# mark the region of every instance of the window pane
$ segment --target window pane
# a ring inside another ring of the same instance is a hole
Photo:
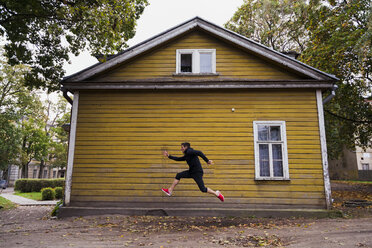
[[[192,54],[181,54],[181,72],[192,72]]]
[[[212,73],[212,54],[210,53],[200,53],[200,72],[203,73]]]
[[[259,147],[259,155],[260,171],[260,175],[261,177],[270,176],[269,159],[269,149],[268,144],[260,144]]]
[[[273,141],[279,141],[281,140],[280,127],[281,126],[271,126],[270,129],[270,140]]]
[[[282,149],[282,145],[280,144],[273,144],[272,147],[272,152],[273,164],[274,168],[273,169],[275,178],[276,177],[283,177],[283,168]]]
[[[270,127],[262,125],[258,125],[258,140],[263,141],[267,141],[268,139],[269,130],[268,128]]]

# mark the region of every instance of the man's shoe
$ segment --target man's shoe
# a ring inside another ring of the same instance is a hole
[[[220,201],[224,202],[224,196],[220,193],[221,192],[217,190],[216,193],[218,193],[218,197],[220,200]]]
[[[163,188],[161,189],[166,195],[171,196],[171,194],[168,189]]]

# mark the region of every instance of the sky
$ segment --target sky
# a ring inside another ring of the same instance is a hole
[[[135,37],[128,41],[129,46],[135,45],[164,31],[191,19],[197,16],[202,18],[217,25],[222,26],[228,21],[243,3],[243,0],[149,0],[149,4],[145,9],[138,22]],[[70,75],[86,68],[94,64],[98,61],[85,52],[77,57],[71,57],[71,64],[65,64],[66,76]]]

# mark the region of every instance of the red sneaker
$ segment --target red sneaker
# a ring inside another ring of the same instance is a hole
[[[163,188],[161,189],[166,195],[171,196],[171,194],[168,189]]]
[[[220,200],[220,201],[224,202],[224,196],[220,193],[221,192],[217,190],[216,193],[220,194],[218,196],[218,197]]]

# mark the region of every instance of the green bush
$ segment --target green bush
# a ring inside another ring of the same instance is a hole
[[[41,190],[42,196],[42,200],[54,200],[56,193],[54,189],[49,187],[50,188],[44,188]]]
[[[18,179],[15,183],[15,191],[19,191],[23,193],[32,192],[39,192],[42,190],[41,189],[49,187],[52,188],[60,187],[64,187],[65,181],[64,177],[61,179]]]
[[[63,188],[61,187],[57,187],[54,189],[56,194],[55,193],[55,198],[58,199],[62,199],[63,197]]]
[[[51,214],[51,216],[58,216],[59,210],[62,205],[63,207],[63,202],[61,199],[60,201],[56,203],[56,205],[52,211]]]

